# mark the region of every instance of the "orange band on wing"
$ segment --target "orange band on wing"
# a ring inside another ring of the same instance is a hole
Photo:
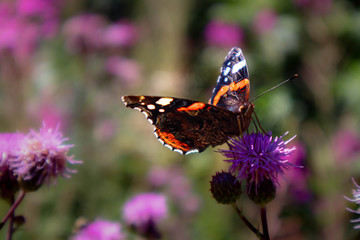
[[[177,149],[179,149],[186,152],[187,151],[191,150],[189,146],[186,144],[176,139],[174,135],[168,132],[163,132],[158,129],[156,129],[156,132],[158,136],[165,144],[169,145],[174,148]]]
[[[249,85],[249,81],[248,79],[244,79],[239,82],[235,84],[233,81],[231,84],[224,86],[218,91],[213,100],[213,105],[217,105],[217,104],[222,96],[225,94],[230,90],[231,91],[236,91],[245,87]],[[249,93],[249,88],[247,88],[247,92],[246,94],[248,97]]]
[[[177,109],[177,111],[188,111],[201,109],[205,107],[205,103],[200,102],[196,102],[187,107],[182,107]]]

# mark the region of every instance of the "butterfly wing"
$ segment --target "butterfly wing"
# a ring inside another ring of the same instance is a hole
[[[250,84],[248,70],[246,60],[243,54],[241,49],[234,47],[229,52],[221,68],[221,72],[218,78],[217,83],[213,91],[212,97],[210,98],[209,103],[213,105],[227,109],[233,112],[240,112],[240,107],[249,102],[249,98]]]
[[[229,136],[240,135],[237,118],[237,114],[219,107],[201,102],[191,100],[168,97],[140,96],[124,96],[122,99],[127,107],[139,110],[145,114],[147,119],[155,126],[154,132],[160,142],[171,149],[180,153],[185,154],[196,152],[200,152],[204,150],[209,146],[215,146],[223,143],[227,141]]]

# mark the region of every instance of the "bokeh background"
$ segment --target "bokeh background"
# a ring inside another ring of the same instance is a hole
[[[28,222],[14,235],[14,239],[68,239],[72,234],[76,220],[81,217],[91,220],[98,218],[121,222],[121,207],[127,199],[139,193],[152,191],[167,194],[170,211],[168,218],[160,227],[165,239],[228,239],[255,239],[229,206],[217,204],[209,192],[211,176],[217,171],[226,170],[229,166],[222,161],[222,156],[211,148],[202,153],[183,156],[163,147],[155,138],[152,132],[153,128],[140,113],[126,108],[121,101],[122,94],[170,96],[208,101],[224,58],[232,46],[241,46],[247,59],[251,82],[251,98],[297,73],[301,76],[292,82],[256,100],[256,112],[264,128],[279,136],[289,131],[288,137],[298,135],[292,143],[299,149],[292,160],[305,168],[289,171],[282,180],[276,198],[268,207],[270,234],[274,239],[359,239],[360,235],[349,221],[360,216],[346,211],[346,207],[357,208],[342,196],[350,196],[354,185],[351,179],[360,180],[360,126],[360,3],[355,0],[271,0],[267,1],[205,0],[75,0],[0,0],[0,132],[28,131],[29,127],[37,130],[44,122],[51,127],[60,122],[63,133],[74,146],[71,153],[84,164],[71,167],[78,171],[69,179],[59,179],[56,185],[43,186],[39,191],[27,195],[17,213],[25,216]],[[239,202],[245,213],[255,225],[260,224],[257,207],[244,196]],[[0,205],[0,212],[3,216],[9,207],[3,200]],[[6,230],[0,232],[0,238],[4,238]],[[129,234],[129,240],[138,238]]]

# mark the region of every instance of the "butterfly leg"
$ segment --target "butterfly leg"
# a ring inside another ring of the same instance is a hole
[[[264,129],[261,124],[258,118],[256,113],[254,112],[256,111],[253,112],[255,117],[256,121],[263,132],[265,134],[269,136],[270,136]],[[256,126],[255,122],[254,123]]]

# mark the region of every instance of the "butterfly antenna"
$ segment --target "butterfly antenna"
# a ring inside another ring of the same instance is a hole
[[[298,74],[294,74],[292,77],[273,87],[269,89],[257,96],[250,100],[250,102],[252,102],[257,99],[273,90],[289,82],[298,77]]]

